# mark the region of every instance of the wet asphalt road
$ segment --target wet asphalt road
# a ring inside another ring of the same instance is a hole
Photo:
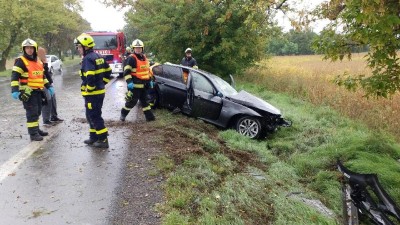
[[[88,138],[88,127],[84,113],[84,104],[80,92],[80,79],[77,73],[79,66],[66,67],[62,73],[57,72],[53,77],[58,106],[58,116],[66,121],[50,127],[44,127],[40,118],[41,129],[48,131],[50,135],[41,142],[31,142],[27,133],[25,113],[21,102],[11,99],[9,78],[0,80],[0,125],[1,129],[0,134],[0,225],[13,224],[105,224],[112,213],[116,188],[119,184],[124,164],[123,160],[129,148],[128,137],[131,131],[113,125],[108,127],[110,148],[106,150],[95,149],[84,144],[83,140]],[[123,79],[114,79],[108,86],[103,111],[103,117],[107,124],[118,124],[119,115],[123,102],[126,85]],[[127,120],[136,120],[136,106],[129,115]]]

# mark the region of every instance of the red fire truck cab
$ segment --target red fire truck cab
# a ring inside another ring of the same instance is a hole
[[[125,52],[126,38],[123,32],[112,32],[96,31],[91,32],[86,32],[92,36],[95,42],[94,51],[104,56],[106,60],[109,64],[112,69],[112,73],[119,74],[119,76],[123,76],[123,59]]]

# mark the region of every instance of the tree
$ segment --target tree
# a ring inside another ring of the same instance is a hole
[[[273,26],[271,19],[275,9],[280,8],[285,1],[266,1],[262,0],[250,1],[245,0],[211,1],[179,0],[167,0],[163,1],[151,0],[138,0],[131,3],[133,8],[126,16],[129,25],[137,28],[140,32],[140,37],[148,47],[146,51],[151,50],[159,60],[179,63],[184,54],[184,50],[188,47],[193,48],[193,54],[202,69],[222,75],[239,72],[250,66],[264,55],[269,28]],[[123,1],[114,0],[114,4],[123,4]]]
[[[0,30],[2,31],[2,35],[0,35],[0,49],[3,49],[0,61],[0,71],[5,70],[6,61],[12,51],[13,48],[20,45],[25,38],[31,38],[38,42],[39,45],[42,45],[46,33],[52,33],[57,34],[62,25],[68,26],[72,26],[72,21],[81,20],[82,18],[74,10],[80,10],[79,1],[75,0],[55,0],[51,1],[43,0],[24,0],[16,1],[0,0]],[[77,31],[78,27],[68,27]]]
[[[322,4],[315,12],[320,18],[329,19],[331,22],[321,33],[320,37],[314,42],[314,46],[317,51],[325,55],[325,59],[330,59],[333,61],[342,60],[346,57],[351,60],[351,51],[356,47],[368,45],[369,49],[366,58],[368,67],[373,71],[371,76],[360,75],[356,76],[346,75],[339,76],[336,80],[337,84],[343,85],[349,89],[354,90],[359,87],[363,88],[366,92],[366,96],[389,97],[399,90],[400,86],[400,64],[397,52],[400,46],[400,20],[399,16],[400,8],[400,2],[397,0],[333,0]]]
[[[298,54],[303,55],[310,55],[314,54],[314,50],[312,48],[312,43],[313,41],[318,35],[314,32],[308,29],[304,30],[297,30],[291,29],[287,35],[287,38],[289,42],[294,43],[298,46]]]

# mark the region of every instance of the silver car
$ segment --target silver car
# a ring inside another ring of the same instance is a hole
[[[62,60],[60,59],[55,55],[46,55],[46,60],[47,58],[48,65],[50,72],[54,74],[55,70],[56,71],[62,72],[62,68],[63,64]]]

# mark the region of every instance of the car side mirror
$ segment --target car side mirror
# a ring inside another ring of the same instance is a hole
[[[216,94],[216,96],[218,96],[222,98],[223,96],[223,94],[222,93],[218,91]]]

